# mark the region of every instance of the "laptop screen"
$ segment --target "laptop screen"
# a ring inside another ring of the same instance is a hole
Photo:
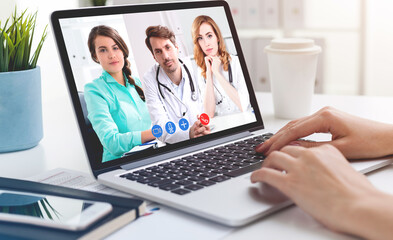
[[[227,135],[263,126],[257,104],[229,9],[225,2],[216,2],[182,3],[72,10],[54,13],[51,17],[69,87],[79,122],[86,147],[89,154],[90,162],[96,164],[117,165],[113,162],[121,163],[132,161],[221,137]],[[78,111],[79,106],[75,101],[77,92],[82,112]]]

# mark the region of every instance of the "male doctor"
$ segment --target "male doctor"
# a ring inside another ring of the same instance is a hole
[[[179,52],[174,33],[166,27],[160,26],[151,26],[146,29],[146,37],[145,42],[157,63],[149,71],[144,74],[145,96],[151,119],[153,125],[158,125],[163,129],[162,134],[159,140],[168,143],[173,143],[205,135],[210,133],[210,126],[201,124],[199,117],[203,112],[203,105],[196,79],[193,74],[190,62],[183,64],[178,57]],[[188,125],[184,124],[185,120]]]

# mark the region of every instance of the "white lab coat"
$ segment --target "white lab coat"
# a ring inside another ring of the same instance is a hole
[[[240,100],[243,111],[247,111],[251,108],[249,95],[247,87],[245,80],[238,57],[231,54],[231,61],[230,61],[232,72],[232,76],[233,81],[232,86],[237,90]],[[235,113],[241,112],[237,106],[229,97],[226,93],[224,89],[219,83],[217,79],[213,75],[213,82],[215,86],[214,90],[216,107],[215,110],[215,116],[220,116]],[[205,96],[206,82],[202,74],[202,70],[198,67],[197,77],[200,88],[202,98],[203,100]],[[229,72],[223,70],[222,64],[220,67],[220,72],[229,83]],[[222,102],[220,104],[216,104],[221,100],[222,98]]]
[[[194,123],[198,120],[197,115],[203,114],[203,103],[200,94],[198,85],[190,62],[188,61],[184,61],[191,75],[197,97],[196,101],[192,100],[191,93],[190,81],[182,63],[182,77],[184,81],[183,92],[183,98],[181,100],[187,107],[187,108],[182,104],[164,87],[160,86],[162,94],[164,95],[165,99],[162,98],[158,88],[159,86],[156,79],[156,73],[158,66],[158,64],[153,65],[150,70],[144,74],[144,90],[147,106],[151,117],[152,125],[159,125],[163,129],[163,133],[159,140],[168,143],[177,143],[177,142],[189,139],[189,130]],[[162,68],[160,68],[159,77],[159,81],[171,89],[174,94],[175,92],[172,86],[171,81]],[[189,122],[189,127],[187,131],[180,130],[179,124],[180,116],[186,111],[184,118]],[[176,126],[176,132],[172,134],[167,133],[165,126],[168,121],[172,121]]]

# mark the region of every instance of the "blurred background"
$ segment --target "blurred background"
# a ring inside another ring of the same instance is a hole
[[[393,1],[389,0],[247,0],[227,0],[230,6],[251,77],[256,91],[270,91],[270,87],[266,59],[263,49],[274,37],[302,37],[313,38],[317,44],[321,46],[323,51],[319,59],[315,92],[324,94],[341,95],[360,95],[393,96],[393,32]],[[58,10],[92,6],[96,3],[110,5],[133,4],[159,2],[155,0],[70,0],[65,1],[43,0],[0,0],[0,19],[2,27],[5,19],[11,15],[16,4],[19,10],[27,8],[33,12],[38,10],[38,26],[35,34],[37,41],[45,26],[49,23],[50,13]],[[60,62],[52,33],[49,33],[38,63],[42,68],[44,98],[59,97],[59,93],[64,93],[66,89]],[[59,69],[59,79],[46,79],[45,75],[48,70]],[[83,60],[91,57],[76,50],[74,58]]]

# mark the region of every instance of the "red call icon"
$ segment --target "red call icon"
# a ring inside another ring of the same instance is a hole
[[[209,116],[207,114],[203,113],[200,115],[199,121],[200,119],[200,122],[204,125],[208,125],[210,121]]]

